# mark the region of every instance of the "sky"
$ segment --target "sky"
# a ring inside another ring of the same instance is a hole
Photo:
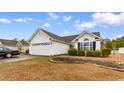
[[[115,13],[107,13],[103,12],[99,13],[91,12],[0,12],[0,38],[5,39],[12,39],[16,38],[21,39],[29,39],[33,32],[37,30],[38,28],[42,28],[48,31],[61,36],[66,36],[70,35],[79,34],[84,31],[95,32],[100,32],[102,37],[105,38],[114,39],[118,37],[120,37],[124,35],[124,13],[117,12]]]

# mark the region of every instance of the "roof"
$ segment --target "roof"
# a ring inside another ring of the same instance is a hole
[[[64,36],[62,36],[62,37],[47,31],[43,29],[40,29],[43,31],[51,37],[55,39],[61,40],[67,42],[69,42],[76,38],[78,35],[79,37],[79,34],[77,35]],[[100,32],[93,32],[92,34],[96,35],[96,36],[100,37]]]
[[[17,46],[17,44],[19,41],[13,40],[1,39],[0,38],[0,42],[4,45],[11,46]],[[30,45],[26,42],[28,41],[20,41],[23,45]]]
[[[69,42],[73,40],[74,39],[79,36],[79,34],[77,35],[65,36],[61,37],[66,41]],[[100,37],[100,32],[95,32],[91,33],[93,34]]]
[[[27,41],[21,40],[23,41],[20,41],[22,45],[27,46],[29,46],[29,43]]]
[[[69,42],[76,38],[76,37],[80,35],[72,35],[70,36],[63,36],[62,38],[67,42]]]
[[[18,41],[13,40],[1,39],[0,38],[0,42],[4,45],[11,46],[16,46],[17,42]]]
[[[30,42],[34,36],[39,32],[37,31],[43,31],[44,32],[49,36],[54,39],[58,40],[69,43],[71,41],[80,35],[81,34],[76,35],[64,36],[59,36],[50,32],[47,31],[41,28],[40,28],[34,32],[32,36],[29,40]],[[94,33],[90,33],[95,35],[99,37],[100,37],[100,32],[92,32]]]
[[[60,40],[63,41],[65,40],[61,37],[57,35],[47,31],[43,29],[39,29],[41,30],[47,34],[54,39]]]
[[[100,37],[100,32],[95,32],[91,33],[93,34]]]

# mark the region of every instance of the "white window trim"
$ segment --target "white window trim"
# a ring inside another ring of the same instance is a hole
[[[90,50],[93,50],[93,41],[83,41],[84,42],[80,42],[80,49],[83,50],[87,50],[85,48],[87,47],[89,51]],[[84,43],[87,43],[88,42],[88,46],[85,46],[84,47]],[[92,43],[92,46],[90,46],[90,43]]]

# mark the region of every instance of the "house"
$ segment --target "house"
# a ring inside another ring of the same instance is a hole
[[[54,34],[43,29],[40,28],[38,29],[34,32],[29,40],[30,43],[29,52],[31,55],[43,55],[47,56],[63,54],[67,54],[69,48],[72,47],[73,47],[79,50],[101,50],[101,45],[102,37],[101,39],[100,34],[99,32],[95,32],[93,33],[85,31],[78,35],[64,36],[62,37]]]
[[[124,47],[120,48],[119,47],[118,53],[123,54],[124,54]]]
[[[4,39],[0,39],[0,46],[3,46],[12,50],[19,50],[20,52],[24,52],[29,49],[29,45],[27,41],[21,40],[22,41],[10,40]]]
[[[19,41],[18,41],[17,45],[20,52],[24,52],[23,53],[27,50],[29,50],[29,43],[27,41],[23,40]]]

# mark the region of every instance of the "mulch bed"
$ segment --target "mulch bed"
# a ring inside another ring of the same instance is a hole
[[[105,60],[105,63],[103,59],[102,61],[95,59],[97,60],[87,59],[83,58],[85,59],[82,58],[71,58],[73,57],[69,58],[70,57],[57,56],[59,57],[54,57],[52,60],[60,62],[69,63],[82,63],[80,64],[87,63],[93,63],[99,65],[110,67],[114,68],[123,69],[124,69],[124,63],[121,63],[121,64],[117,62],[109,62],[111,61],[106,62]]]

